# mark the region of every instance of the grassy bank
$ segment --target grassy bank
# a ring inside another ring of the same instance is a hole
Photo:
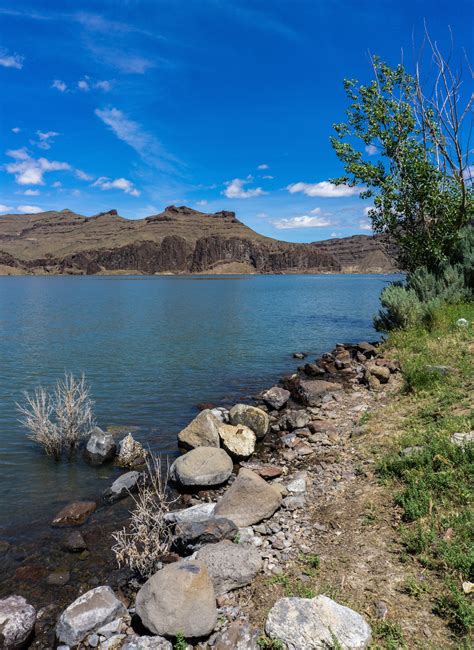
[[[407,580],[405,588],[415,601],[432,588],[432,579],[436,580],[436,593],[429,594],[434,611],[445,620],[462,647],[468,647],[474,627],[473,594],[464,593],[470,589],[465,583],[474,581],[474,517],[472,509],[474,468],[474,443],[453,444],[452,435],[473,431],[474,341],[474,303],[445,307],[437,311],[429,327],[416,327],[391,334],[384,346],[385,355],[400,360],[403,380],[400,392],[382,409],[373,415],[366,424],[367,433],[373,433],[375,442],[373,449],[378,466],[378,476],[394,496],[394,505],[400,509],[399,533],[402,543],[400,561],[420,563],[422,580]],[[455,324],[459,318],[466,318],[471,325],[464,328]]]

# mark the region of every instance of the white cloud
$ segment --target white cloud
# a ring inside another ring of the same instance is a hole
[[[0,66],[8,68],[22,69],[23,65],[24,57],[20,55],[16,54],[10,54],[5,50],[0,50]]]
[[[86,181],[92,181],[94,177],[80,169],[76,169],[75,168],[74,173],[78,179]]]
[[[3,204],[0,204],[0,213],[6,213],[10,211],[10,208],[7,206]]]
[[[267,164],[262,164],[258,165],[257,169],[260,170],[265,170],[269,169],[269,165]]]
[[[90,89],[90,87],[88,81],[83,79],[78,81],[77,85],[79,89],[80,90],[85,91],[89,91]]]
[[[57,132],[52,131],[44,132],[38,130],[36,133],[40,141],[32,143],[40,148],[45,149],[50,149],[51,145],[56,137],[61,135]]]
[[[295,229],[312,228],[327,227],[335,224],[326,217],[320,216],[301,215],[291,218],[285,218],[270,222],[278,229]]]
[[[365,151],[370,155],[374,155],[378,153],[378,148],[374,145],[370,144],[365,147]]]
[[[372,227],[370,223],[364,220],[360,220],[358,225],[361,230],[370,231],[372,231]]]
[[[53,80],[51,87],[56,89],[61,92],[65,92],[67,89],[67,84],[62,81],[58,79],[54,79],[56,80]]]
[[[132,196],[137,197],[140,195],[140,191],[136,189],[133,183],[129,180],[124,178],[120,178],[113,180],[106,177],[100,177],[94,182],[93,187],[99,187],[103,190],[110,190],[117,189],[122,191]]]
[[[43,212],[42,208],[32,205],[18,205],[16,209],[18,213],[29,214],[34,214]]]
[[[94,87],[102,90],[105,92],[109,92],[112,88],[112,84],[110,81],[106,80],[98,80],[94,85]]]
[[[330,234],[330,238],[338,238],[342,237],[342,233],[333,232]]]
[[[17,134],[21,132],[21,129],[19,127],[15,127],[10,130],[15,134]]]
[[[268,214],[264,212],[260,212],[256,214],[256,217],[260,219],[264,219],[268,217]]]
[[[253,180],[251,176],[246,179],[237,178],[226,182],[226,189],[221,193],[228,198],[234,198],[243,199],[257,197],[266,194],[261,187],[259,187],[246,190],[243,187]]]
[[[266,180],[272,180],[275,178],[271,175],[263,175],[262,178]]]
[[[195,203],[199,206],[204,206],[208,204],[208,201],[206,200],[200,200]]]
[[[22,193],[26,196],[36,196],[40,194],[40,191],[38,190],[28,189]]]
[[[290,184],[287,188],[291,194],[295,193],[302,192],[308,196],[313,197],[336,198],[353,196],[359,194],[362,188],[356,187],[350,187],[347,185],[337,185],[327,181],[323,181],[321,182],[312,184],[301,182]]]
[[[121,111],[115,108],[109,109],[96,109],[95,113],[112,131],[118,138],[126,143],[136,151],[140,156],[144,160],[149,164],[154,166],[164,171],[172,171],[174,167],[168,162],[177,160],[168,153],[157,139],[152,134],[145,132],[140,124],[130,119]]]
[[[58,188],[62,187],[62,183],[59,181],[55,181],[52,185],[53,188]]]
[[[68,163],[56,161],[51,161],[43,157],[36,159],[31,157],[26,149],[22,148],[17,150],[10,150],[5,153],[16,161],[5,165],[5,170],[9,173],[14,174],[16,183],[20,185],[44,185],[43,175],[47,172],[66,170],[70,170],[71,166]]]

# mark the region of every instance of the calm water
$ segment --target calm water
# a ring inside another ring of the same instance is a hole
[[[110,467],[90,468],[81,461],[56,463],[43,455],[27,437],[16,419],[15,402],[22,400],[22,391],[31,391],[39,384],[50,386],[66,371],[85,374],[91,385],[98,424],[104,428],[112,425],[132,428],[137,437],[159,451],[176,453],[176,433],[196,412],[196,404],[202,401],[219,403],[248,396],[269,385],[298,364],[291,357],[292,351],[303,350],[316,354],[331,348],[336,342],[375,338],[371,317],[378,308],[378,295],[391,276],[307,275],[302,276],[154,277],[0,277],[0,531],[10,536],[17,525],[48,520],[67,500],[98,496],[117,471]]]

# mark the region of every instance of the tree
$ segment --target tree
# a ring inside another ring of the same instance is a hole
[[[456,248],[460,231],[473,215],[473,195],[471,169],[469,165],[469,139],[471,127],[466,124],[471,112],[472,96],[460,111],[462,74],[456,74],[427,35],[436,71],[431,93],[426,90],[427,82],[422,82],[421,66],[417,63],[415,75],[409,74],[403,64],[391,68],[377,57],[371,59],[375,79],[366,86],[354,80],[344,80],[344,87],[351,103],[347,111],[347,122],[334,125],[335,134],[330,140],[345,169],[345,175],[333,182],[355,186],[362,183],[361,198],[373,198],[373,206],[368,211],[375,232],[388,234],[398,247],[400,267],[408,271],[424,266],[435,271],[450,260],[451,252]],[[363,145],[363,151],[357,148],[357,144]]]

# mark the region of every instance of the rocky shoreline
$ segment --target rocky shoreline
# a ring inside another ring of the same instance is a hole
[[[370,642],[372,630],[363,616],[327,595],[300,591],[300,596],[275,597],[265,605],[265,619],[255,613],[260,610],[258,584],[284,584],[286,570],[298,558],[304,557],[309,565],[316,565],[315,543],[329,531],[324,521],[314,522],[313,505],[327,503],[356,480],[358,459],[351,442],[358,435],[360,418],[383,396],[399,370],[398,363],[381,357],[375,344],[364,342],[342,345],[312,362],[302,352],[294,355],[305,360],[297,372],[257,396],[252,405],[238,404],[229,409],[208,406],[178,436],[179,444],[188,451],[171,465],[170,477],[179,507],[165,515],[172,534],[172,546],[147,581],[138,579],[128,569],[113,570],[106,585],[81,585],[81,596],[62,611],[52,604],[37,611],[18,594],[0,601],[0,634],[5,648],[23,647],[46,648],[154,648],[190,647],[217,650],[271,648],[301,649],[334,646],[335,638],[342,648],[365,648]],[[143,464],[144,449],[128,435],[120,444],[118,458],[129,470],[104,492],[103,499],[109,503],[124,498],[143,481],[143,473],[134,466]],[[57,526],[73,526],[63,540],[64,552],[87,554],[87,544],[78,528],[96,508],[96,502],[79,502],[63,509],[52,522]],[[98,429],[89,440],[86,451],[91,462],[104,462],[116,454],[115,443],[111,435]],[[60,570],[50,579],[61,582]]]

